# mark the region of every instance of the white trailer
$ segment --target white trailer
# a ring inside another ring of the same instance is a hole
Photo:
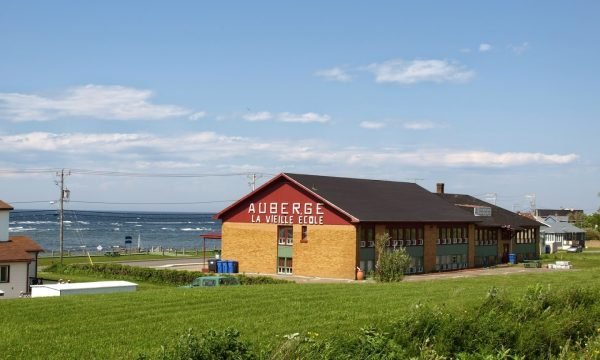
[[[64,283],[41,285],[31,285],[31,298],[41,297],[62,296],[68,295],[87,294],[113,293],[122,292],[135,292],[138,284],[126,281],[102,281],[98,282],[76,283]]]

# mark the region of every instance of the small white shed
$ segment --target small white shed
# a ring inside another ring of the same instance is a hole
[[[99,282],[75,283],[64,283],[41,285],[31,285],[31,297],[41,297],[60,296],[82,294],[96,294],[105,293],[128,292],[135,292],[138,284],[126,281],[101,281]]]

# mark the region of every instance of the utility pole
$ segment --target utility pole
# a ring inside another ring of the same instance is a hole
[[[247,175],[249,182],[248,183],[251,189],[251,191],[254,191],[256,186],[256,180],[262,176],[258,176],[256,175],[258,174],[254,173],[252,174]]]
[[[70,194],[70,190],[66,189],[64,183],[64,179],[65,175],[70,175],[70,171],[65,174],[65,169],[61,169],[60,172],[57,172],[57,176],[60,178],[57,184],[60,188],[59,209],[59,236],[60,258],[60,264],[63,265],[64,240],[64,207],[65,197],[68,201]]]
[[[485,194],[485,200],[491,200],[493,205],[497,205],[497,193],[487,193],[489,194]]]
[[[530,203],[530,207],[533,215],[535,215],[536,211],[536,194],[534,193],[532,194],[526,195],[526,198],[528,198]]]

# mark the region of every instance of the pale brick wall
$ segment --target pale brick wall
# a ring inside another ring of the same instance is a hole
[[[352,225],[322,225],[308,226],[308,242],[301,244],[301,225],[294,225],[293,270],[293,275],[354,279],[357,260],[357,251],[356,228]],[[271,224],[253,224],[225,222],[222,227],[222,258],[239,262],[239,272],[277,274],[277,225]]]
[[[235,260],[239,262],[239,272],[264,273],[273,274],[277,272],[277,225],[271,224],[257,224],[235,223],[225,222],[222,226],[222,259]]]
[[[300,242],[301,236],[301,225],[294,225],[294,232],[293,261],[293,275],[311,276],[332,278],[355,279],[356,268],[357,264],[357,237],[355,225],[330,225],[308,226],[308,240],[305,244]]]

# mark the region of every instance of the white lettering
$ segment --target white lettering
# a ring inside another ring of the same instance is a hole
[[[292,203],[292,214],[300,214],[300,210],[301,204],[299,203]]]
[[[305,203],[304,206],[304,214],[311,215],[312,213],[312,203]]]
[[[324,225],[324,204],[308,202],[304,203],[298,202],[291,203],[287,202],[259,202],[255,203],[249,203],[247,212],[250,216],[250,223],[260,223],[264,220],[265,223],[276,224],[283,224],[320,225]],[[266,215],[261,218],[262,213]]]
[[[323,203],[317,203],[316,206],[316,214],[321,215],[323,215],[324,214],[323,209]]]
[[[259,214],[266,214],[267,212],[267,204],[265,203],[259,203],[258,206],[258,210]]]

